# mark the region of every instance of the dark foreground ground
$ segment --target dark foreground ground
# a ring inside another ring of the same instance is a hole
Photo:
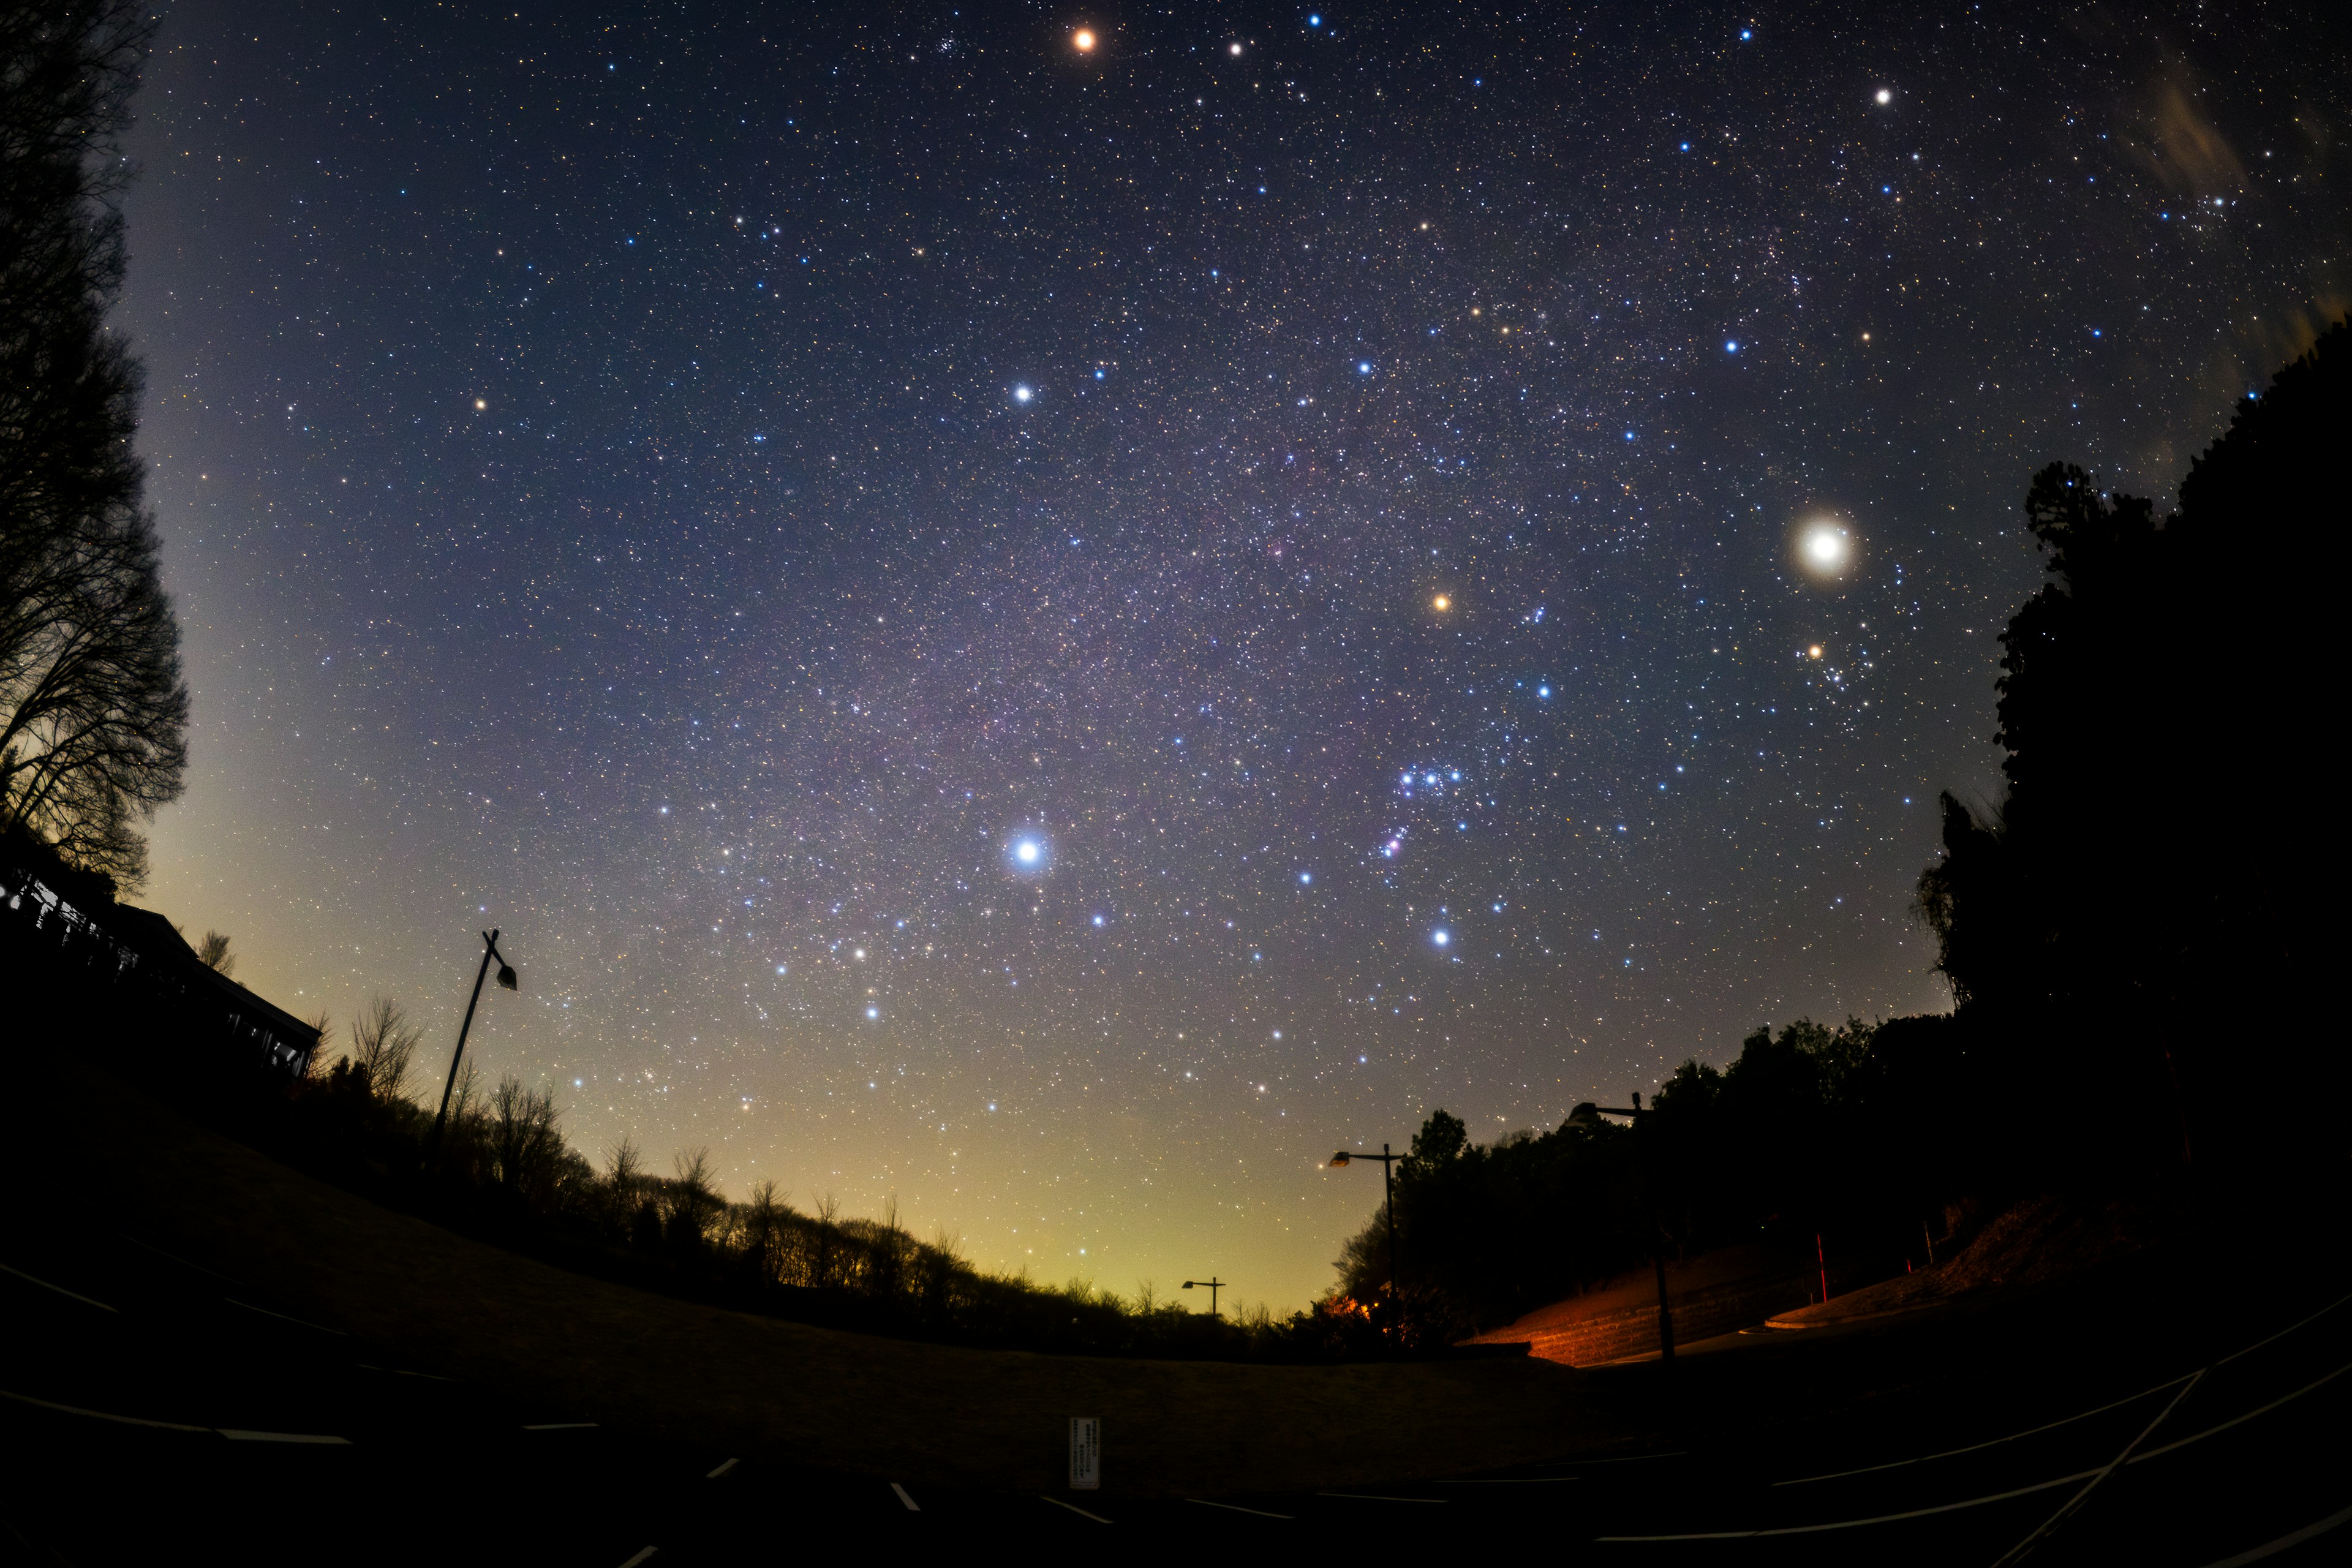
[[[2142,1254],[2050,1287],[1844,1329],[1713,1341],[1677,1361],[1578,1373],[1538,1363],[1321,1369],[1069,1361],[907,1344],[746,1319],[562,1276],[354,1202],[128,1096],[117,1099],[105,1156],[55,1124],[30,1136],[0,1248],[0,1560],[40,1563],[275,1562],[751,1563],[822,1550],[1023,1551],[1073,1533],[1097,1550],[1164,1556],[1441,1545],[1638,1563],[1889,1562],[2200,1563],[2344,1562],[2352,1535],[2352,1277],[2338,1246],[2236,1231]],[[1079,1495],[1056,1485],[1066,1415],[1103,1417],[1106,1490]]]

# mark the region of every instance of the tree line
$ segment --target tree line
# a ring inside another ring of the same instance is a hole
[[[1212,1316],[1146,1282],[1125,1297],[1077,1278],[1057,1285],[980,1269],[945,1232],[923,1240],[908,1230],[892,1201],[877,1218],[846,1215],[829,1194],[796,1207],[774,1180],[757,1182],[741,1199],[722,1193],[707,1148],[679,1151],[663,1173],[627,1138],[589,1158],[568,1142],[552,1091],[506,1074],[488,1083],[469,1062],[457,1077],[442,1142],[432,1144],[433,1110],[413,1098],[422,1037],[395,1001],[377,997],[350,1024],[347,1050],[320,1049],[304,1080],[273,1095],[215,1094],[202,1108],[241,1137],[291,1163],[375,1200],[569,1268],[698,1300],[843,1328],[971,1345],[1073,1353],[1276,1360],[1317,1359],[1379,1348],[1378,1340],[1303,1313],[1280,1321],[1263,1306]]]
[[[1665,1254],[1676,1258],[1746,1242],[1811,1257],[1824,1229],[1843,1247],[1923,1261],[1954,1225],[1945,1207],[1957,1192],[1944,1151],[1916,1141],[1928,1063],[1951,1020],[1931,1017],[1823,1026],[1808,1019],[1753,1032],[1727,1068],[1687,1059],[1628,1126],[1582,1106],[1559,1127],[1474,1144],[1462,1120],[1441,1109],[1425,1120],[1398,1172],[1395,1208],[1398,1297],[1391,1297],[1388,1216],[1381,1213],[1345,1244],[1326,1313],[1353,1312],[1409,1342],[1444,1342],[1506,1323],[1538,1306],[1572,1296]]]

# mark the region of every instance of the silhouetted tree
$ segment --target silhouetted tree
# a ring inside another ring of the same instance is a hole
[[[2304,764],[2337,699],[2328,672],[2343,662],[2330,644],[2352,423],[2352,322],[2345,322],[2237,407],[2229,428],[2190,468],[2176,511],[2160,519],[2149,500],[2103,492],[2084,469],[2054,463],[2032,478],[2025,521],[2046,554],[2049,578],[2004,631],[1997,734],[2010,789],[1997,809],[1972,810],[1944,795],[1944,858],[1922,875],[1918,896],[1977,1057],[2011,1080],[2001,1118],[2020,1156],[2046,1177],[2183,1162],[2198,1129],[2247,1153],[2344,1149],[2345,1071],[2318,979],[2332,969],[2337,923],[2311,847],[2326,838],[2334,802]],[[2206,1102],[2245,1102],[2280,1090],[2268,1134],[2252,1116],[2199,1116]],[[2234,1023],[2252,998],[2269,1015],[2260,1029]],[[2276,1136],[2279,1117],[2297,1124],[2299,1137]]]
[[[236,961],[230,950],[231,938],[215,931],[208,931],[194,950],[199,962],[226,978],[233,975]]]
[[[617,1143],[607,1148],[604,1188],[606,1207],[613,1223],[625,1226],[634,1219],[639,1208],[646,1171],[643,1157],[634,1140],[625,1135]]]
[[[422,1032],[411,1024],[403,1007],[389,996],[375,996],[352,1024],[352,1058],[356,1069],[363,1075],[370,1091],[377,1100],[388,1102],[403,1098],[415,1054],[422,1041]]]
[[[1958,1079],[1947,1054],[1919,1047],[1941,1041],[1948,1017],[1824,1026],[1802,1017],[1779,1030],[1758,1028],[1726,1068],[1690,1059],[1671,1075],[1631,1129],[1583,1111],[1549,1132],[1514,1131],[1486,1144],[1473,1142],[1462,1120],[1441,1109],[1429,1115],[1399,1170],[1397,1204],[1403,1279],[1402,1328],[1418,1343],[1496,1324],[1625,1270],[1643,1267],[1660,1246],[1683,1254],[1739,1242],[1779,1241],[1811,1255],[1814,1234],[1824,1230],[1890,1254],[1898,1267],[1924,1216],[1939,1212],[1955,1179],[1978,1173],[1949,1159],[1950,1136],[1981,1108],[1947,1105],[1937,1096]],[[1383,1300],[1387,1271],[1385,1217],[1377,1208],[1335,1261],[1340,1282],[1323,1317]],[[1916,1121],[1923,1104],[1939,1118],[1930,1129]],[[1897,1047],[1890,1063],[1881,1042]]]
[[[120,144],[153,25],[144,7],[121,0],[0,5],[0,828],[22,825],[80,866],[135,885],[145,868],[142,822],[182,790],[189,696],[181,674],[178,626],[161,586],[153,518],[142,503],[142,470],[132,447],[142,372],[123,342],[103,324],[124,276],[123,226],[117,200],[130,174]]]
[[[551,1090],[530,1089],[513,1075],[504,1075],[489,1097],[488,1139],[495,1180],[510,1193],[538,1207],[547,1207],[566,1151]]]
[[[683,1257],[698,1256],[704,1249],[710,1224],[724,1208],[724,1200],[719,1197],[707,1147],[674,1153],[673,1162],[674,1177],[666,1186],[665,1237],[672,1253]]]
[[[318,1032],[318,1042],[305,1063],[305,1081],[310,1083],[323,1083],[328,1078],[334,1065],[332,1047],[332,1023],[331,1012],[322,1008],[306,1021]]]

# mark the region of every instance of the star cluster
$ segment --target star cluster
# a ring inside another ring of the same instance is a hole
[[[157,826],[153,903],[237,935],[248,979],[289,1005],[348,1011],[380,988],[453,1029],[478,926],[500,925],[526,995],[485,1002],[485,1068],[558,1085],[577,1142],[712,1148],[733,1192],[761,1177],[957,1235],[979,1263],[1129,1287],[1220,1268],[1280,1305],[1306,1299],[1376,1191],[1313,1163],[1339,1144],[1402,1141],[1440,1104],[1489,1137],[1653,1084],[1686,1055],[1723,1058],[1756,1024],[1947,1005],[1908,904],[1944,785],[1990,794],[1995,636],[2040,569],[2013,517],[2027,472],[2057,455],[2161,493],[2255,380],[2343,300],[2345,92],[2296,17],[1811,5],[1767,21],[1703,8],[1060,13],[1045,6],[368,15],[195,3],[170,16],[143,94],[129,319],[153,381],[145,433],[200,704],[193,789]]]

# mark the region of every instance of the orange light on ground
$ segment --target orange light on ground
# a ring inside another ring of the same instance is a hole
[[[1072,39],[1073,46],[1081,53],[1089,52],[1096,47],[1097,37],[1089,30],[1082,28],[1075,33]]]

